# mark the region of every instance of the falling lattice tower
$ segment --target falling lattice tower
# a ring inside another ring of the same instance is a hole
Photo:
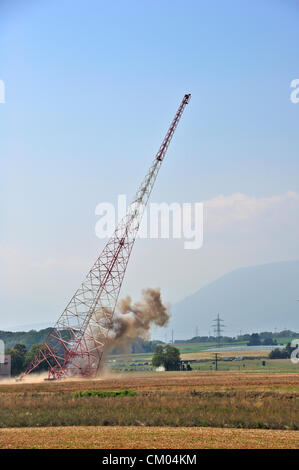
[[[98,372],[105,347],[109,338],[114,312],[130,255],[134,244],[144,211],[163,160],[171,140],[185,107],[189,102],[191,95],[186,93],[182,101],[154,160],[124,218],[123,218],[79,288],[70,301],[26,371],[22,376],[28,374],[46,360],[48,367],[49,378],[58,379],[70,376],[79,376],[94,377]]]

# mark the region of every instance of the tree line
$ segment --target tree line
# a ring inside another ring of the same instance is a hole
[[[41,348],[42,344],[33,344],[28,350],[24,344],[16,343],[13,348],[7,348],[5,351],[6,354],[11,356],[11,375],[16,376],[20,374],[26,370],[32,361],[37,352]],[[45,362],[38,366],[34,371],[39,372],[47,370],[47,363]]]
[[[47,328],[39,331],[33,330],[26,332],[16,332],[0,331],[0,339],[4,341],[6,348],[14,348],[18,344],[25,345],[26,349],[30,349],[34,345],[43,343],[49,334],[52,330],[52,328]],[[135,353],[145,353],[154,352],[155,348],[158,344],[162,344],[162,341],[148,341],[138,338],[130,345],[130,352],[134,354]],[[118,354],[123,351],[118,350],[115,348],[108,353],[110,354]]]
[[[222,343],[228,343],[247,342],[247,345],[251,346],[260,345],[277,345],[280,338],[297,338],[299,335],[299,333],[289,330],[281,330],[283,331],[273,333],[273,332],[264,331],[266,332],[239,335],[236,337],[225,336],[221,336],[218,338],[215,336],[196,336],[188,340],[182,341],[185,342],[196,343],[215,342],[219,341],[219,338]],[[180,341],[176,340],[176,343],[182,342],[181,339]]]

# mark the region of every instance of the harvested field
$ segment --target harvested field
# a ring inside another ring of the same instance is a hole
[[[217,351],[221,358],[241,356],[245,357],[260,358],[268,358],[269,350],[226,350],[221,351]],[[192,359],[201,360],[214,360],[215,355],[215,351],[202,351],[200,352],[191,352],[181,354],[181,358],[184,360],[194,360]]]
[[[96,380],[74,380],[51,382],[41,380],[39,383],[21,382],[0,383],[0,400],[3,392],[7,393],[42,392],[47,393],[68,392],[80,390],[95,389],[107,389],[111,390],[126,389],[133,389],[137,391],[174,390],[182,390],[200,387],[201,390],[215,390],[219,391],[234,390],[272,391],[276,391],[280,392],[289,391],[299,392],[299,373],[294,373],[266,374],[260,373],[228,372],[215,371],[207,372],[193,371],[191,372],[176,372],[137,374],[111,374]]]
[[[19,449],[29,448],[40,449],[50,448],[55,449],[63,448],[98,449],[164,449],[269,449],[273,448],[284,449],[293,449],[298,448],[299,439],[298,432],[292,431],[237,429],[204,428],[144,427],[66,427],[54,428],[48,427],[39,429],[34,428],[0,429],[0,448]]]
[[[182,373],[170,373],[138,375],[112,376],[100,380],[68,381],[64,382],[20,383],[0,386],[0,428],[64,426],[156,426],[237,428],[299,430],[299,374],[279,374],[209,373],[192,372]],[[124,389],[137,393],[125,396],[103,393],[93,394],[79,393],[85,390],[114,391]]]

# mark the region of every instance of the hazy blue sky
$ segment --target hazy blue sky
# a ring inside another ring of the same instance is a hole
[[[290,82],[299,76],[299,2],[287,0],[213,1],[170,0],[106,1],[94,0],[4,1],[0,5],[0,77],[6,84],[6,104],[0,104],[1,205],[0,232],[1,277],[0,298],[0,327],[52,320],[56,319],[104,244],[94,234],[96,204],[103,201],[115,202],[118,194],[133,195],[153,157],[184,93],[191,92],[192,96],[162,167],[152,197],[152,201],[180,202],[205,201],[225,201],[226,210],[235,209],[235,194],[243,193],[249,218],[259,210],[257,218],[245,220],[241,228],[237,217],[226,231],[224,241],[220,227],[205,231],[205,246],[196,253],[185,251],[179,241],[137,241],[123,291],[138,297],[141,287],[160,286],[167,301],[177,301],[223,273],[243,265],[299,258],[297,217],[299,185],[298,132],[299,106],[290,102]]]

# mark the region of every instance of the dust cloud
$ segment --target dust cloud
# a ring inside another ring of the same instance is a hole
[[[170,316],[169,311],[169,307],[163,304],[161,297],[161,293],[159,288],[147,288],[142,291],[142,296],[141,300],[132,305],[131,296],[127,296],[119,301],[117,311],[111,322],[109,338],[106,348],[110,350],[113,348],[122,349],[127,349],[132,342],[138,338],[145,340],[150,340],[150,330],[153,325],[161,327],[165,327],[168,323]]]

